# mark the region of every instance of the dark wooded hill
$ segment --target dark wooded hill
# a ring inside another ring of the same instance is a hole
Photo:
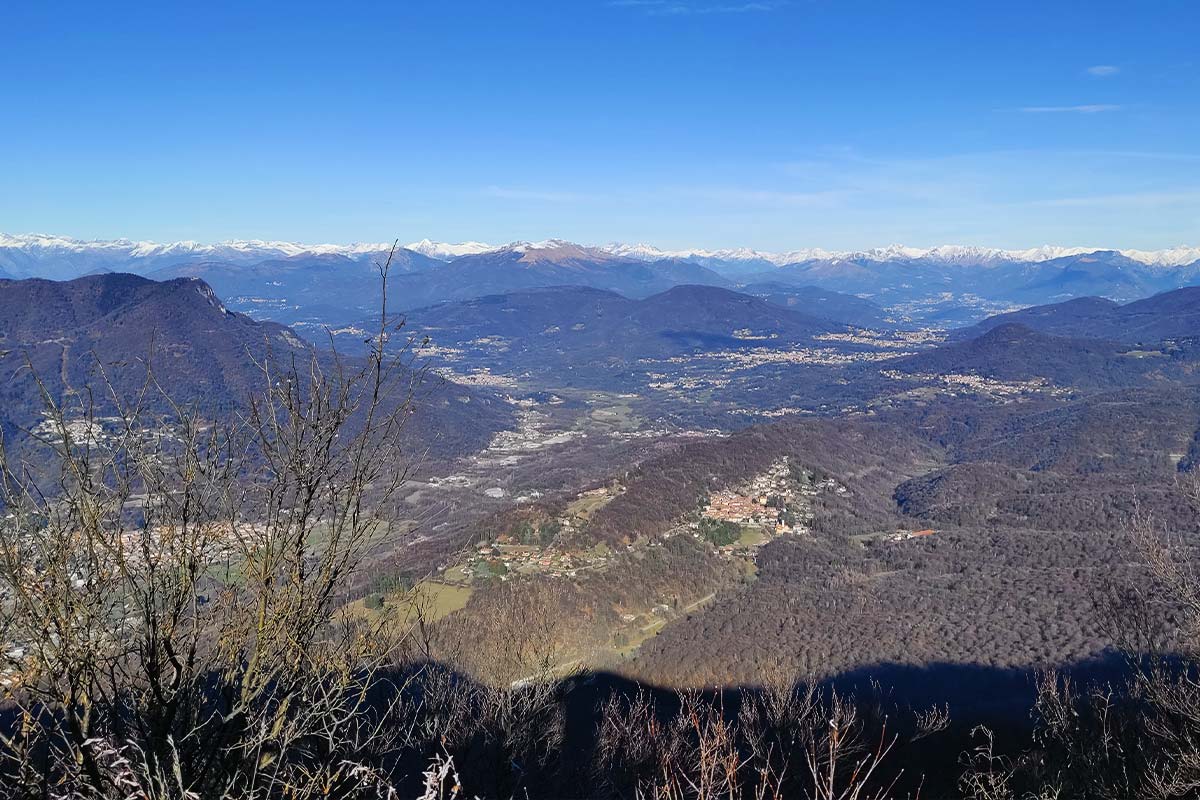
[[[435,345],[468,350],[505,368],[539,370],[589,364],[628,364],[642,358],[668,358],[676,355],[720,349],[787,346],[810,341],[817,334],[848,329],[846,325],[769,303],[764,300],[714,286],[680,285],[639,301],[609,291],[587,287],[569,286],[505,293],[415,310],[406,314],[409,335],[428,335]],[[346,331],[337,337],[351,348],[358,337]]]
[[[731,282],[697,263],[675,259],[647,262],[618,257],[593,249],[560,243],[544,248],[511,247],[443,262],[406,249],[398,249],[393,258],[389,284],[389,306],[398,310],[409,310],[446,302],[466,300],[487,295],[558,286],[583,286],[617,292],[629,297],[645,297],[688,282],[728,287]],[[300,322],[324,324],[359,319],[372,313],[380,304],[380,281],[375,259],[352,258],[334,254],[305,254],[250,263],[235,261],[190,261],[153,271],[149,276],[157,280],[194,276],[205,280],[233,308],[260,318],[291,324]]]
[[[381,283],[378,268],[372,260],[354,259],[335,254],[306,254],[251,263],[210,260],[187,262],[154,271],[147,276],[158,281],[191,276],[202,279],[234,309],[248,313],[259,319],[268,319],[290,324],[300,321],[327,321],[368,316],[380,307]],[[425,273],[440,267],[443,263],[412,251],[399,248],[393,256],[390,272],[393,281],[402,281],[405,276]]]
[[[794,286],[777,282],[767,282],[750,284],[739,287],[738,291],[799,312],[840,323],[863,328],[877,329],[894,327],[885,310],[871,301],[852,295],[812,286]]]
[[[845,492],[823,492],[812,498],[812,532],[773,539],[757,554],[757,580],[732,584],[711,570],[723,563],[717,553],[680,555],[666,547],[652,551],[674,561],[653,576],[639,574],[639,591],[660,587],[665,595],[690,596],[716,592],[712,602],[677,619],[641,646],[634,660],[621,663],[628,674],[672,685],[707,685],[732,678],[753,683],[778,665],[819,675],[878,664],[1052,665],[1096,657],[1112,645],[1103,604],[1106,591],[1145,580],[1124,530],[1140,512],[1169,522],[1172,531],[1195,531],[1200,512],[1176,483],[1200,423],[1200,407],[1192,393],[1176,388],[1123,390],[1065,402],[1037,399],[1002,404],[952,399],[880,414],[784,423],[752,428],[728,437],[688,443],[614,477],[624,490],[591,516],[583,534],[610,543],[652,539],[693,516],[703,497],[718,489],[738,486],[782,458],[841,483]],[[581,599],[553,619],[564,638],[585,628],[629,598],[621,580],[578,582]],[[569,594],[558,582],[532,581],[505,586],[505,591],[552,597]],[[934,529],[935,535],[899,542],[888,540],[897,530]],[[478,619],[492,619],[481,592],[472,608]]]
[[[195,406],[203,415],[217,418],[242,407],[250,395],[261,390],[264,378],[255,362],[270,356],[285,364],[294,356],[306,363],[315,350],[284,325],[256,321],[226,308],[206,283],[193,277],[157,282],[133,275],[116,273],[56,282],[42,280],[0,281],[0,421],[10,444],[39,423],[44,406],[35,374],[55,402],[78,406],[82,392],[90,393],[100,414],[111,412],[101,377],[102,369],[122,398],[133,398],[145,381],[147,358],[160,385],[178,402]],[[417,388],[418,406],[410,432],[414,444],[440,457],[479,450],[494,431],[510,423],[507,405],[494,396],[435,379]],[[319,354],[328,365],[330,354]]]
[[[766,281],[815,286],[853,294],[867,294],[884,305],[917,299],[930,299],[941,291],[959,296],[968,294],[999,301],[1024,304],[1097,295],[1127,301],[1196,283],[1200,278],[1200,262],[1167,269],[1142,263],[1116,251],[1104,250],[1039,261],[970,258],[961,261],[924,257],[884,260],[869,254],[804,261],[764,271],[744,279],[748,283]]]
[[[906,372],[940,374],[971,374],[994,379],[1024,381],[1043,378],[1057,385],[1088,389],[1138,385],[1174,369],[1176,360],[1162,352],[1145,354],[1118,343],[1102,340],[1049,335],[1016,323],[1005,323],[965,342],[955,342],[890,363],[890,368]]]
[[[410,309],[443,301],[458,300],[525,289],[558,286],[583,286],[614,291],[629,297],[646,297],[674,286],[687,283],[727,286],[731,283],[711,270],[692,262],[674,259],[646,262],[617,256],[561,241],[542,248],[510,247],[480,254],[459,257],[431,272],[404,277],[396,283],[396,307]]]
[[[1200,287],[1188,287],[1163,293],[1123,305],[1098,297],[1086,297],[1066,302],[1032,307],[1015,312],[994,316],[958,333],[963,338],[972,337],[1005,324],[1017,323],[1041,332],[1063,336],[1088,337],[1131,343],[1156,343],[1162,340],[1200,336]]]

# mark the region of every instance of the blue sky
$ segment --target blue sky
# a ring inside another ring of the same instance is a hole
[[[389,3],[7,3],[0,7],[0,230],[104,238],[191,239],[264,238],[325,242],[434,239],[501,241],[557,236],[587,242],[644,241],[662,246],[865,247],[897,242],[923,247],[948,242],[1020,248],[1046,243],[1151,248],[1200,243],[1200,8],[1194,0],[1055,1],[653,0],[498,2],[409,0]]]

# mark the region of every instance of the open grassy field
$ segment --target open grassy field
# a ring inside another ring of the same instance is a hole
[[[761,525],[744,525],[741,530],[741,534],[738,540],[738,544],[742,546],[758,546],[765,543],[768,538]]]
[[[470,586],[426,580],[420,583],[401,601],[416,605],[424,610],[427,621],[435,621],[465,607],[473,591]]]
[[[649,611],[641,615],[633,622],[622,627],[619,631],[619,637],[615,636],[616,641],[602,653],[597,656],[601,659],[596,663],[611,666],[635,654],[644,642],[656,635],[671,622],[701,609],[713,601],[718,592],[714,591],[674,612],[661,613],[657,611]],[[604,655],[612,660],[606,661]]]
[[[373,619],[384,614],[396,615],[402,624],[414,623],[421,614],[427,623],[439,620],[465,607],[473,592],[471,586],[431,580],[426,580],[419,583],[411,590],[407,592],[385,595],[382,608],[369,608],[366,598],[355,600],[346,607],[348,613]]]
[[[611,492],[586,494],[574,500],[566,506],[567,515],[574,516],[585,522],[589,520],[594,513],[612,500],[615,494]]]

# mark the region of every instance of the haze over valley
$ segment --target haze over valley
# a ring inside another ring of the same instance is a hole
[[[239,407],[263,358],[365,358],[378,344],[379,265],[391,255],[386,284],[391,345],[408,347],[419,404],[407,447],[419,455],[405,501],[412,534],[383,544],[356,592],[365,597],[388,576],[480,596],[447,620],[485,611],[493,586],[535,594],[578,584],[577,592],[600,592],[598,618],[569,623],[591,634],[556,634],[557,662],[640,672],[640,624],[684,638],[711,616],[760,590],[752,577],[784,551],[853,546],[877,560],[898,532],[934,527],[938,542],[1046,530],[1064,547],[1070,531],[1110,525],[1155,498],[1158,484],[1196,462],[1200,423],[1191,395],[1197,384],[1200,264],[1193,249],[1127,254],[1114,250],[1009,254],[972,248],[768,258],[762,254],[660,253],[641,248],[588,248],[559,241],[505,246],[318,247],[264,243],[152,245],[6,236],[4,269],[68,279],[19,278],[5,281],[6,435],[17,446],[40,424],[34,374],[55,398],[94,379],[100,366],[157,362],[158,380],[214,419]],[[705,544],[705,514],[694,509],[710,492],[745,493],[773,463],[790,475],[823,475],[836,492],[786,482],[784,509],[754,510],[732,540]],[[615,547],[682,557],[680,578],[699,568],[708,578],[679,584],[672,572],[638,581],[640,600],[607,595],[590,577],[635,568],[597,550]],[[1102,655],[1102,643],[1049,636],[1025,662],[1002,649],[987,657],[1013,665]],[[684,621],[654,610],[674,595],[683,606],[707,597]],[[832,672],[862,665],[868,656],[851,652],[825,667]],[[1130,497],[1090,507],[1091,499],[1117,485]],[[979,606],[950,595],[939,602],[948,614]],[[908,567],[893,580],[920,585],[922,572]],[[1027,624],[1046,624],[1059,612],[1046,606]],[[705,681],[721,680],[718,665],[700,666]],[[1053,449],[1037,438],[1062,426]],[[750,660],[736,679],[748,680],[760,665]],[[893,658],[921,660],[901,647]]]

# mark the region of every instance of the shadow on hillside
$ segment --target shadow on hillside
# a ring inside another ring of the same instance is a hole
[[[949,708],[951,724],[938,744],[921,748],[924,770],[926,791],[932,790],[931,779],[951,779],[950,789],[958,772],[959,755],[969,747],[969,732],[976,726],[985,725],[997,733],[997,742],[1003,750],[1014,750],[1027,745],[1032,728],[1032,711],[1037,692],[1037,678],[1045,669],[1037,667],[1014,668],[948,663],[920,665],[882,663],[851,670],[822,682],[821,688],[864,698],[880,694],[882,700],[900,709],[922,710],[934,706]],[[629,695],[641,689],[650,692],[667,714],[678,709],[679,691],[670,687],[642,685],[611,673],[593,673],[574,677],[565,688],[564,698],[568,711],[567,752],[579,769],[590,762],[596,750],[596,708],[613,693]],[[1129,674],[1128,664],[1120,655],[1113,654],[1055,668],[1081,684],[1117,683]],[[725,708],[727,713],[736,715],[743,693],[761,691],[759,686],[724,686],[704,691],[705,696]]]
[[[422,773],[436,755],[452,755],[468,795],[483,798],[603,798],[628,796],[611,790],[597,771],[601,749],[601,707],[612,698],[634,698],[640,693],[653,701],[659,720],[667,721],[680,710],[682,692],[670,687],[643,685],[610,672],[582,673],[563,679],[554,687],[552,703],[565,722],[562,743],[535,763],[514,757],[509,745],[514,737],[485,713],[471,718],[452,743],[441,738],[432,687],[452,684],[463,690],[463,696],[486,697],[489,693],[466,676],[437,663],[425,663],[396,675],[386,684],[404,688],[407,709],[393,722],[407,726],[419,717],[430,733],[426,739],[385,755],[386,769],[401,782],[401,797],[421,796]],[[889,797],[953,798],[965,751],[974,746],[970,731],[979,724],[994,730],[999,752],[1013,752],[1031,747],[1032,713],[1039,670],[939,663],[926,665],[879,664],[845,673],[823,682],[820,688],[879,702],[888,712],[888,737],[905,728],[897,720],[933,706],[948,706],[951,722],[946,729],[915,742],[900,740],[889,761],[889,774],[903,770]],[[1058,668],[1080,684],[1116,683],[1128,673],[1127,663],[1116,655]],[[734,720],[746,698],[764,690],[754,686],[729,686],[698,690],[702,700],[720,710],[727,719]],[[0,728],[11,730],[17,720],[10,710],[0,709]],[[382,708],[395,698],[383,689],[371,700]]]
[[[970,733],[977,725],[985,725],[996,734],[997,750],[1014,752],[1031,746],[1032,714],[1040,668],[1006,668],[978,665],[936,663],[927,665],[879,664],[847,672],[821,683],[821,688],[864,698],[878,697],[883,704],[900,712],[924,710],[932,706],[948,707],[951,721],[948,729],[910,746],[900,742],[892,766],[903,765],[904,774],[896,786],[894,796],[944,797],[952,795],[961,770],[961,755],[975,744]],[[524,783],[530,797],[597,797],[595,768],[600,750],[600,709],[613,695],[630,698],[641,692],[653,699],[661,719],[668,719],[680,709],[681,693],[676,688],[641,684],[611,672],[577,674],[560,682],[559,693],[566,721],[563,745],[546,774],[526,776]],[[1080,684],[1116,683],[1128,674],[1128,665],[1120,656],[1112,655],[1056,668]],[[703,699],[722,709],[727,718],[735,718],[746,694],[763,691],[756,686],[725,686],[699,690]],[[472,786],[470,790],[486,797],[505,797],[503,787]]]

